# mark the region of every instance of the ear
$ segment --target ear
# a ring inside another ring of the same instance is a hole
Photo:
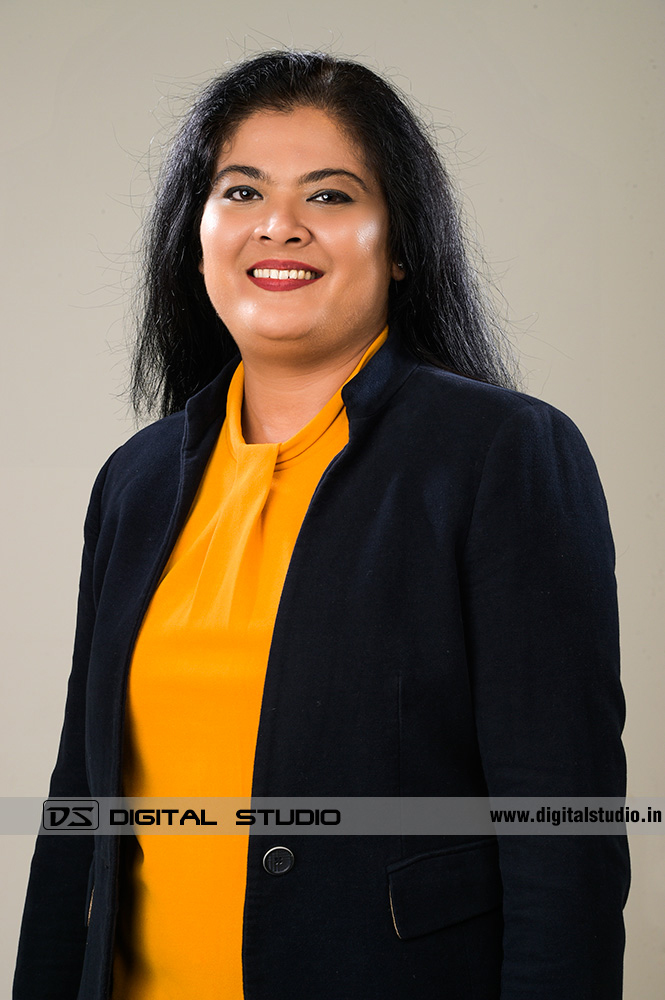
[[[201,274],[204,275],[204,264],[203,257],[201,257],[198,264],[198,269]]]
[[[393,262],[391,268],[391,278],[397,281],[404,279],[406,275],[405,274],[404,265],[400,263]]]

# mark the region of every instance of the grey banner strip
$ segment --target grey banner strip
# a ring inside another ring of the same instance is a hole
[[[664,834],[665,797],[596,798],[528,797],[493,798],[435,797],[292,797],[249,798],[217,797],[102,798],[47,799],[20,797],[0,797],[0,834],[90,835],[270,835],[289,832],[301,835],[382,835],[396,836],[427,835],[575,835]]]

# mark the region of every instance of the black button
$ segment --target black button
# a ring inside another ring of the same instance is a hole
[[[270,849],[263,857],[263,866],[266,871],[273,875],[282,875],[290,871],[294,864],[295,859],[293,854],[290,849],[282,846],[277,846]]]

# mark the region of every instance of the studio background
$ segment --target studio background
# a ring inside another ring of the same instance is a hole
[[[482,247],[521,358],[525,389],[570,414],[587,438],[604,483],[617,547],[630,795],[665,796],[663,740],[663,407],[663,46],[665,3],[657,0],[382,0],[338,0],[334,5],[290,0],[286,9],[265,0],[246,5],[191,0],[187,7],[174,0],[0,0],[2,107],[2,450],[2,796],[45,796],[56,754],[71,656],[83,520],[93,477],[110,452],[135,430],[123,394],[127,376],[126,319],[137,232],[164,141],[197,86],[242,56],[277,47],[320,48],[361,59],[415,97],[434,127],[465,201],[470,230]],[[636,835],[632,840],[633,885],[627,910],[626,997],[657,1000],[665,978],[662,915],[665,911],[665,837]],[[8,996],[33,837],[2,837],[3,896],[0,989]]]

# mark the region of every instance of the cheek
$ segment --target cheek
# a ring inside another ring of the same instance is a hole
[[[203,213],[199,233],[204,260],[211,265],[213,258],[213,252],[217,247],[220,241],[220,226],[218,213],[206,207]]]
[[[204,209],[199,230],[199,234],[203,257],[204,272],[217,270],[221,267],[227,267],[233,253],[237,251],[239,245],[242,241],[242,235],[229,219],[221,212],[213,205]]]
[[[346,244],[349,248],[353,248],[352,253],[355,260],[364,269],[366,278],[368,270],[376,272],[382,276],[386,271],[389,265],[388,240],[387,225],[380,219],[373,218],[364,220],[348,231]]]

